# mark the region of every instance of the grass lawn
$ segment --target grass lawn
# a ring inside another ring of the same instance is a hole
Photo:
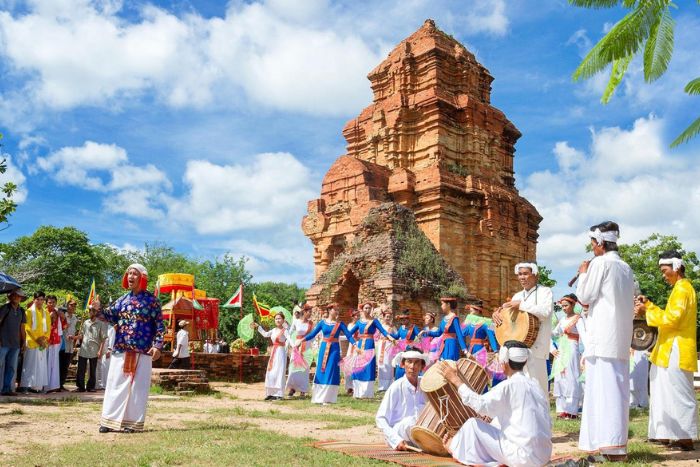
[[[336,466],[346,465],[361,466],[386,465],[380,462],[355,458],[316,449],[307,445],[314,441],[309,438],[293,438],[261,430],[256,426],[248,424],[226,424],[195,422],[182,429],[161,430],[129,435],[120,435],[108,443],[100,442],[84,442],[65,445],[49,450],[43,445],[29,444],[22,455],[6,460],[6,465],[25,466],[106,465],[115,466],[215,465],[268,466],[280,465],[299,466],[321,465]]]

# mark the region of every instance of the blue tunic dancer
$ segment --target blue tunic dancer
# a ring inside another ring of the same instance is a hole
[[[375,346],[374,339],[375,332],[378,331],[384,336],[393,341],[393,338],[388,333],[378,320],[371,318],[371,313],[372,305],[367,303],[363,305],[360,311],[360,320],[348,331],[351,335],[359,330],[358,348],[364,351],[373,350]],[[374,384],[376,377],[376,356],[374,356],[364,367],[359,373],[353,373],[353,398],[372,398],[374,394]]]
[[[468,350],[471,355],[475,354],[485,347],[487,351],[496,352],[499,348],[494,331],[490,329],[486,323],[470,322],[468,317],[464,322],[468,324],[462,326],[462,331],[468,343]],[[483,317],[483,308],[475,305],[468,305],[464,308],[470,312],[470,316],[474,316],[479,318]]]
[[[391,336],[398,340],[403,340],[406,342],[407,346],[416,339],[419,333],[419,330],[417,326],[410,324],[409,315],[408,310],[404,310],[401,314],[397,315],[397,319],[401,321],[401,325],[396,332]],[[400,365],[395,368],[395,381],[405,375],[405,370]]]
[[[312,397],[312,403],[318,403],[327,404],[336,402],[340,380],[340,346],[338,340],[341,333],[345,335],[352,345],[357,344],[344,323],[336,321],[338,314],[334,304],[328,305],[329,317],[320,321],[311,332],[304,336],[304,341],[310,341],[321,331],[323,338],[319,350]]]
[[[459,319],[455,313],[457,305],[456,298],[450,297],[443,297],[441,300],[441,308],[445,315],[441,321],[438,329],[434,331],[421,331],[422,335],[433,337],[443,336],[443,340],[439,354],[439,360],[452,360],[457,361],[460,357],[460,348],[465,354],[467,350]]]

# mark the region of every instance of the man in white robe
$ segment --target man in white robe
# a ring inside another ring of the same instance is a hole
[[[465,385],[454,367],[443,363],[440,371],[449,382],[458,387],[458,391],[463,403],[482,415],[492,418],[491,424],[479,418],[470,418],[455,435],[451,440],[446,439],[445,443],[454,458],[461,463],[469,465],[494,465],[505,464],[512,467],[525,466],[529,467],[546,465],[550,460],[552,451],[551,432],[551,422],[547,397],[536,380],[526,375],[522,372],[528,358],[529,351],[521,341],[507,341],[499,350],[499,360],[504,366],[504,371],[508,378],[484,394],[478,394]]]
[[[514,271],[523,289],[515,294],[510,302],[504,303],[502,307],[512,307],[531,314],[540,320],[539,330],[535,341],[531,348],[531,353],[524,372],[537,380],[546,395],[549,391],[549,379],[547,373],[547,362],[549,355],[552,328],[551,321],[553,310],[553,297],[551,288],[538,284],[539,269],[535,263],[520,263],[515,266]],[[502,321],[500,310],[493,314],[494,323],[499,326]]]
[[[626,448],[628,438],[630,386],[629,381],[629,350],[632,336],[635,284],[632,270],[620,257],[617,251],[617,242],[619,235],[619,225],[609,221],[591,227],[589,234],[591,245],[595,258],[590,261],[583,262],[579,269],[579,276],[576,294],[581,303],[589,305],[584,348],[586,378],[579,443],[579,449],[594,453],[598,452],[610,461],[623,461],[627,459]]]
[[[400,365],[405,371],[405,375],[392,383],[386,392],[375,417],[377,427],[383,431],[387,445],[396,450],[408,450],[408,446],[414,445],[413,441],[410,436],[410,432],[426,402],[425,394],[419,389],[419,374],[427,364],[429,360],[429,356],[416,350],[407,350],[396,355],[393,362]]]

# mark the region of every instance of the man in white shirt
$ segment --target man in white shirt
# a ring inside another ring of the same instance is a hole
[[[620,228],[616,223],[609,221],[591,227],[589,234],[595,259],[581,263],[576,294],[582,304],[589,305],[584,348],[586,379],[579,443],[579,449],[593,453],[598,452],[610,461],[623,461],[627,459],[626,450],[628,436],[630,387],[629,382],[629,363],[634,313],[634,278],[632,269],[619,257],[617,243]]]
[[[463,403],[482,415],[489,416],[492,420],[490,424],[479,418],[470,418],[450,441],[446,436],[445,444],[456,460],[466,465],[478,465],[494,463],[505,464],[512,467],[521,466],[541,466],[549,463],[552,451],[551,432],[551,420],[549,414],[549,404],[545,393],[541,389],[537,381],[525,375],[522,371],[528,359],[529,350],[522,342],[510,340],[501,347],[498,357],[504,367],[504,371],[508,379],[482,395],[471,390],[462,380],[453,366],[444,364],[439,368],[442,375],[452,384],[456,386]]]
[[[178,331],[176,335],[176,340],[175,349],[172,354],[173,358],[168,368],[171,369],[189,369],[189,359],[190,355],[189,350],[189,334],[186,328],[189,322],[185,320],[180,320],[178,323]]]
[[[544,393],[548,394],[547,360],[549,356],[552,329],[551,318],[553,311],[553,297],[551,288],[538,284],[539,269],[536,263],[523,263],[516,264],[514,271],[523,289],[515,294],[510,302],[504,303],[501,307],[512,307],[531,314],[540,320],[539,330],[535,341],[531,348],[531,352],[524,373],[537,380]],[[497,310],[493,315],[494,324],[499,325],[502,321],[501,311]]]
[[[386,392],[376,415],[376,424],[383,432],[387,443],[391,448],[400,451],[410,449],[406,446],[414,444],[409,433],[426,402],[425,394],[420,390],[418,377],[423,368],[427,365],[429,356],[416,350],[408,350],[396,355],[393,363],[398,364],[405,370],[405,375],[392,383]]]

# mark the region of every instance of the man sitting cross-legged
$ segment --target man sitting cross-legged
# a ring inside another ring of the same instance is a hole
[[[551,433],[551,424],[548,401],[537,380],[527,376],[522,371],[527,361],[529,350],[522,342],[510,340],[506,342],[499,352],[499,361],[503,363],[507,380],[501,383],[485,394],[481,395],[474,392],[464,383],[453,366],[441,363],[440,372],[449,382],[458,387],[458,391],[463,403],[482,415],[492,418],[491,424],[476,418],[469,419],[450,441],[446,436],[445,444],[456,460],[464,464],[505,464],[512,467],[521,466],[541,466],[549,463],[552,450]]]
[[[394,381],[386,392],[376,415],[376,425],[383,431],[388,445],[395,450],[408,450],[413,443],[410,437],[410,430],[415,424],[418,416],[426,403],[425,394],[420,390],[418,377],[428,361],[429,356],[409,347],[406,351],[397,354],[394,360],[394,367],[398,364],[405,370],[405,375]]]

